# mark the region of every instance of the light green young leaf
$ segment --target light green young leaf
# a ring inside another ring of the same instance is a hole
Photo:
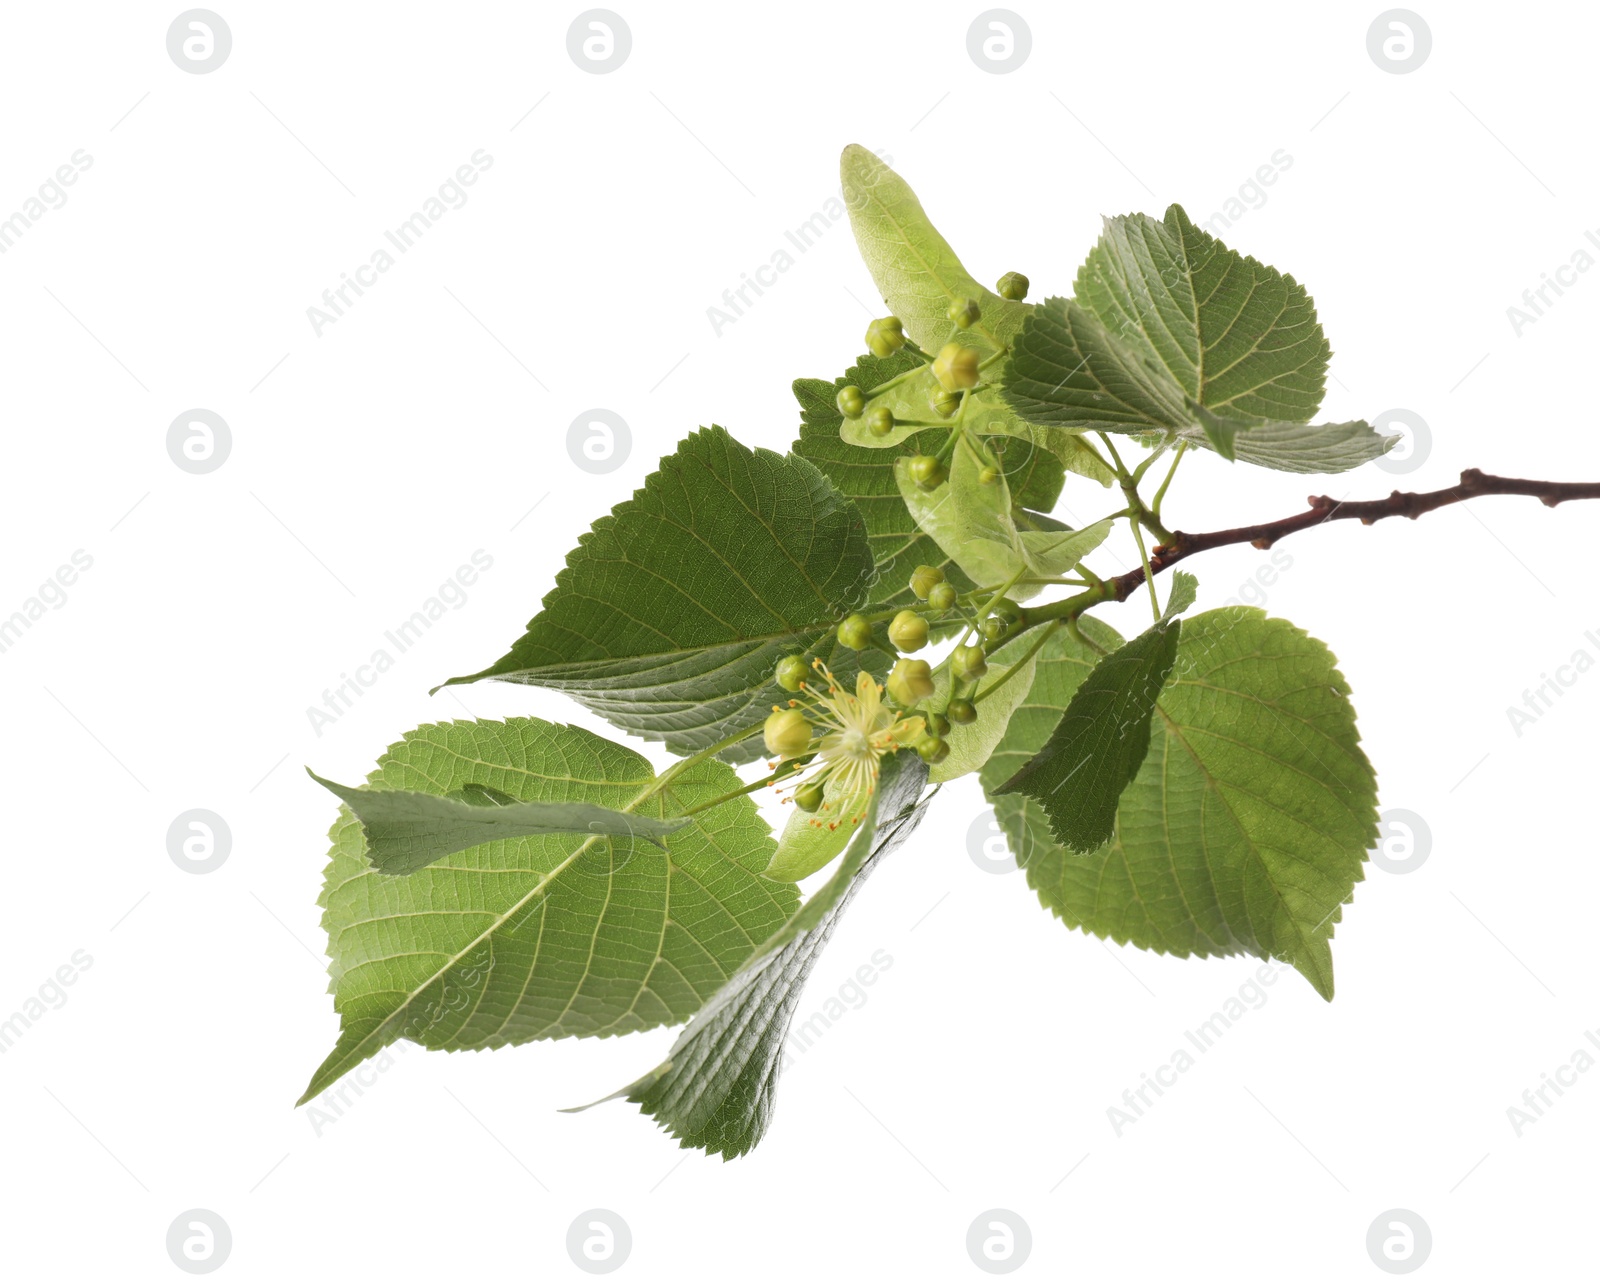
[[[1077,530],[1024,530],[1019,532],[1022,553],[1031,573],[1038,576],[1055,577],[1067,575],[1108,537],[1113,527],[1113,519],[1106,518]]]
[[[876,580],[874,555],[862,515],[808,460],[743,447],[720,427],[687,436],[636,492],[581,537],[538,614],[507,655],[486,670],[450,683],[490,678],[561,689],[617,726],[687,755],[759,721],[781,691],[771,679],[777,659],[809,648],[849,682],[862,655],[835,646],[831,626],[868,599]],[[758,736],[723,755],[730,761],[745,761],[761,753]]]
[[[858,145],[849,145],[841,155],[841,182],[859,251],[891,313],[902,320],[907,335],[930,355],[952,337],[952,326],[945,313],[952,302],[972,297],[980,304],[981,317],[974,329],[958,333],[958,341],[993,353],[1018,331],[1030,305],[1005,299],[977,283],[927,217],[910,186],[873,153]]]
[[[686,817],[667,820],[624,813],[591,803],[571,801],[510,802],[476,782],[463,786],[457,799],[423,791],[356,789],[327,780],[308,770],[308,775],[342,800],[356,816],[365,834],[368,858],[379,872],[392,876],[409,875],[450,854],[491,841],[550,834],[588,834],[638,838],[663,847],[665,836],[692,823]]]
[[[1024,794],[1044,811],[1056,842],[1078,854],[1092,852],[1110,839],[1115,827],[1119,800],[1146,757],[1155,702],[1176,658],[1182,622],[1164,620],[1102,659],[1076,689],[1060,720],[1038,753],[1012,776],[991,790],[996,795]]]
[[[1171,678],[1159,699],[1145,763],[1121,799],[1116,833],[1108,845],[1084,857],[1055,843],[1043,808],[1025,797],[992,793],[1034,755],[1101,657],[1123,643],[1114,631],[1087,618],[1079,623],[1092,648],[1082,647],[1063,631],[1041,653],[1034,684],[981,777],[1014,852],[1043,904],[1069,925],[1127,944],[1181,956],[1257,955],[1290,962],[1328,999],[1334,994],[1330,940],[1377,835],[1375,774],[1361,749],[1347,686],[1327,648],[1289,623],[1252,608],[1226,608],[1187,618]]]
[[[775,846],[751,799],[741,794],[695,815],[690,825],[665,837],[665,849],[632,837],[535,834],[482,843],[399,879],[379,874],[368,861],[361,823],[344,807],[336,820],[321,902],[341,1031],[335,1047],[315,1073],[301,1101],[310,1099],[397,1038],[444,1050],[493,1048],[541,1039],[619,1034],[687,1020],[796,911],[798,889],[762,876]],[[387,750],[367,783],[377,789],[456,795],[474,784],[524,804],[582,803],[664,821],[737,790],[742,783],[729,767],[711,760],[695,764],[662,786],[643,756],[581,729],[521,717],[504,721],[421,726]]]
[[[1168,604],[1162,616],[1163,621],[1170,620],[1180,615],[1194,605],[1198,592],[1198,580],[1194,575],[1181,571],[1172,572]]]
[[[624,1097],[639,1105],[686,1148],[694,1147],[732,1159],[749,1151],[761,1140],[770,1122],[785,1040],[806,980],[840,917],[872,870],[913,831],[926,805],[917,803],[927,772],[915,754],[902,752],[886,760],[879,791],[834,875],[779,931],[775,932],[690,1022],[660,1065],[610,1098]]]

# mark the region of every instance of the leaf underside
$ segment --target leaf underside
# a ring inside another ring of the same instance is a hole
[[[1292,625],[1250,608],[1226,608],[1187,618],[1171,676],[1157,703],[1148,754],[1121,798],[1113,839],[1090,855],[1074,854],[1055,841],[1045,810],[1030,798],[994,793],[1034,755],[1101,657],[1123,645],[1115,632],[1092,620],[1080,622],[1091,649],[1060,633],[1041,652],[1033,686],[981,777],[1014,853],[1043,904],[1067,924],[1122,943],[1181,956],[1255,955],[1294,965],[1326,999],[1334,994],[1330,940],[1376,836],[1376,785],[1372,767],[1361,750],[1348,688],[1328,648]]]
[[[902,752],[885,761],[883,777],[871,811],[857,831],[837,871],[694,1018],[673,1045],[665,1062],[615,1095],[635,1102],[685,1147],[694,1147],[732,1159],[749,1151],[760,1141],[770,1122],[785,1040],[806,980],[840,917],[871,871],[913,831],[927,804],[916,802],[927,779],[927,768],[911,752]]]

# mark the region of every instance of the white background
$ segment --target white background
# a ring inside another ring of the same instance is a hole
[[[398,733],[427,720],[529,713],[605,728],[553,692],[487,685],[429,698],[430,685],[495,660],[534,611],[581,529],[631,492],[685,431],[715,420],[752,444],[783,449],[797,428],[789,380],[841,372],[878,304],[840,223],[719,338],[705,313],[836,191],[838,150],[852,140],[886,151],[980,280],[1023,269],[1041,295],[1065,292],[1104,215],[1181,204],[1205,220],[1281,148],[1294,162],[1223,237],[1308,283],[1335,348],[1326,414],[1341,419],[1408,407],[1432,426],[1432,452],[1416,472],[1302,480],[1202,458],[1184,465],[1167,517],[1191,531],[1294,513],[1309,491],[1363,497],[1448,484],[1467,465],[1536,477],[1600,477],[1591,388],[1600,273],[1587,274],[1518,338],[1505,312],[1600,227],[1592,129],[1596,18],[1568,5],[1427,5],[1433,53],[1413,74],[1381,71],[1365,45],[1378,5],[1023,5],[1033,53],[1013,74],[983,72],[965,47],[979,4],[623,5],[633,52],[611,75],[581,71],[565,41],[579,6],[217,4],[234,40],[220,70],[188,75],[166,53],[176,5],[17,6],[0,63],[0,217],[20,208],[80,148],[93,165],[0,259],[3,617],[81,548],[94,565],[1,659],[7,811],[0,1017],[23,1005],[79,949],[94,963],[4,1055],[3,1261],[12,1280],[175,1281],[166,1228],[192,1207],[221,1214],[234,1240],[218,1279],[583,1279],[564,1248],[573,1217],[596,1206],[622,1215],[635,1243],[623,1280],[981,1279],[964,1239],[981,1210],[1014,1210],[1033,1230],[1024,1279],[1382,1280],[1364,1245],[1373,1217],[1396,1206],[1422,1215],[1435,1241],[1424,1280],[1548,1279],[1591,1263],[1598,1069],[1516,1137],[1506,1111],[1600,1026],[1594,950],[1593,724],[1600,673],[1587,674],[1518,737],[1505,711],[1580,648],[1600,660],[1594,508],[1500,498],[1369,529],[1342,523],[1292,539],[1266,605],[1330,643],[1352,685],[1385,806],[1426,818],[1432,855],[1407,876],[1370,868],[1335,938],[1338,998],[1329,1006],[1291,973],[1120,1138],[1106,1113],[1252,975],[1252,960],[1179,961],[1103,945],[1052,920],[1016,875],[981,871],[965,840],[981,796],[964,780],[857,900],[813,978],[807,1013],[881,949],[893,965],[788,1072],[767,1141],[733,1166],[683,1151],[625,1104],[562,1116],[657,1061],[671,1032],[450,1057],[411,1049],[320,1128],[291,1104],[336,1036],[316,904],[332,802],[300,769],[356,782]],[[479,548],[494,564],[449,615],[319,736],[306,713]],[[419,244],[319,337],[306,314],[480,148],[494,164]],[[591,406],[622,414],[635,440],[620,469],[594,476],[568,458],[567,425]],[[192,476],[167,458],[168,424],[196,406],[224,417],[234,445],[220,470]],[[167,825],[191,807],[226,818],[232,854],[203,877],[168,859]],[[1203,609],[1235,597],[1267,555],[1239,547],[1195,559]],[[1067,509],[1105,500],[1074,482]]]

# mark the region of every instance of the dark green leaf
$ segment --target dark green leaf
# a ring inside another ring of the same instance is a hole
[[[993,793],[1023,793],[1043,807],[1057,842],[1079,853],[1091,852],[1109,840],[1114,832],[1119,798],[1142,765],[1149,747],[1152,710],[1175,661],[1182,622],[1170,620],[1157,624],[1101,661],[1075,692],[1057,726],[1036,756]]]
[[[837,651],[830,632],[833,624],[866,601],[874,586],[874,560],[862,514],[806,459],[746,448],[719,427],[690,434],[635,494],[584,534],[524,636],[493,667],[451,683],[491,678],[561,689],[613,724],[684,754],[707,747],[745,726],[755,727],[781,691],[772,681],[773,666],[784,654],[812,649],[848,682],[856,672],[856,653]],[[762,751],[756,738],[725,754],[730,761],[746,761]]]

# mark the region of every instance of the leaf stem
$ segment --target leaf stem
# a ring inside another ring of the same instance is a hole
[[[987,688],[972,697],[975,704],[987,698],[1008,681],[1034,658],[1045,643],[1062,622],[1053,620],[1024,655],[1007,668],[1006,672]]]

